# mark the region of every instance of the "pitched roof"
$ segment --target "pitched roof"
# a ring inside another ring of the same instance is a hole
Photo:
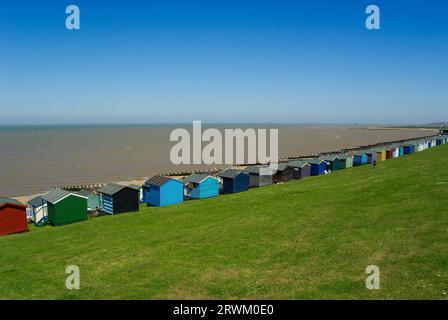
[[[243,171],[250,173],[248,174],[253,174],[260,175],[260,173],[261,169],[265,169],[263,171],[263,175],[273,175],[274,173],[272,169],[268,167],[262,166],[252,165],[254,166],[249,166]]]
[[[356,156],[361,156],[366,155],[366,152],[357,152],[353,155]]]
[[[340,154],[339,153],[338,158],[342,160],[346,160],[348,158],[353,156],[349,154]]]
[[[323,162],[324,162],[326,161],[320,158],[317,159],[307,160],[305,160],[305,161],[310,164],[319,164]]]
[[[300,160],[292,160],[288,162],[288,166],[295,168],[301,168],[307,165],[309,165],[306,161]]]
[[[38,207],[43,205],[45,202],[45,201],[42,196],[39,196],[35,197],[28,201],[28,204],[34,207]]]
[[[229,169],[222,171],[218,176],[222,178],[234,179],[235,178],[242,173],[244,173],[243,171],[236,169]]]
[[[175,179],[164,176],[158,175],[156,175],[145,182],[145,185],[151,185],[160,187],[162,185],[167,182],[171,180],[182,183],[184,182]]]
[[[323,156],[319,159],[321,159],[325,161],[335,161],[336,159],[340,159],[339,156],[333,155],[329,155],[327,156]]]
[[[55,204],[67,197],[71,195],[78,197],[84,198],[88,198],[79,194],[61,189],[54,189],[42,197],[44,201],[54,204]]]
[[[130,184],[129,186],[128,184],[128,187],[135,190],[140,191],[140,190],[142,187],[142,186],[134,184]]]
[[[114,183],[110,183],[105,186],[99,189],[98,190],[99,193],[101,193],[109,195],[113,195],[127,187],[122,185]]]
[[[0,196],[0,206],[1,206],[8,203],[8,204],[23,205],[20,201],[13,199]]]
[[[192,182],[193,183],[200,183],[206,179],[210,177],[214,179],[216,179],[216,178],[210,175],[204,174],[193,173],[185,178],[184,181],[186,183]]]
[[[275,169],[278,171],[282,171],[286,170],[289,166],[288,163],[271,163],[269,166],[270,169],[275,170]],[[276,169],[275,167],[275,165],[277,165]]]
[[[77,191],[76,193],[82,196],[87,197],[92,193],[91,191],[82,189],[82,190]]]

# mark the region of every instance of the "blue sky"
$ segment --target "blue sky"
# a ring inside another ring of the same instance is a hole
[[[2,1],[0,5],[0,124],[184,122],[194,120],[221,122],[381,123],[419,123],[448,120],[448,4],[438,1],[364,1],[360,0],[320,1],[209,0],[205,1]],[[81,12],[81,30],[69,32],[65,27],[65,7],[70,4],[78,5]],[[374,3],[381,8],[381,30],[370,31],[365,28],[365,7]]]

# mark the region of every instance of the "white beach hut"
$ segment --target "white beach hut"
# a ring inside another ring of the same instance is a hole
[[[38,224],[44,221],[47,217],[48,216],[47,205],[46,201],[44,200],[42,196],[38,196],[28,201],[27,206],[27,212],[28,220],[33,222],[36,224]]]

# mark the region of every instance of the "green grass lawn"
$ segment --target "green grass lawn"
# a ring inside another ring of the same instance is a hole
[[[140,212],[95,218],[88,221],[61,227],[32,228],[30,232],[0,238],[0,299],[13,299],[238,299],[448,299],[448,144],[421,153],[379,163],[375,169],[367,166],[333,172],[329,175],[255,189],[239,194],[221,196],[213,199],[187,202],[180,205],[162,208],[142,207]],[[70,291],[65,288],[66,265],[78,265],[81,271],[81,289]],[[381,290],[369,290],[365,288],[366,266],[374,264],[381,270]]]

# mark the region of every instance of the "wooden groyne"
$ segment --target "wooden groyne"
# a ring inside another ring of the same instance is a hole
[[[279,158],[278,162],[287,162],[291,160],[310,159],[317,158],[326,155],[335,155],[343,153],[348,153],[353,154],[360,151],[368,149],[384,147],[388,145],[405,143],[410,141],[419,140],[438,137],[436,135],[433,134],[416,138],[399,140],[387,141],[355,147],[336,150],[332,150],[319,153],[304,155],[295,155]],[[218,167],[207,169],[177,171],[161,173],[159,175],[174,177],[182,177],[190,175],[194,173],[201,174],[217,175],[223,170],[229,168],[229,166],[225,167]],[[76,191],[85,190],[94,191],[106,185],[105,183],[97,183],[93,184],[71,185],[57,187],[57,188],[72,191]],[[232,167],[245,167],[251,165],[264,165],[267,163],[246,163],[244,164],[236,164]]]

